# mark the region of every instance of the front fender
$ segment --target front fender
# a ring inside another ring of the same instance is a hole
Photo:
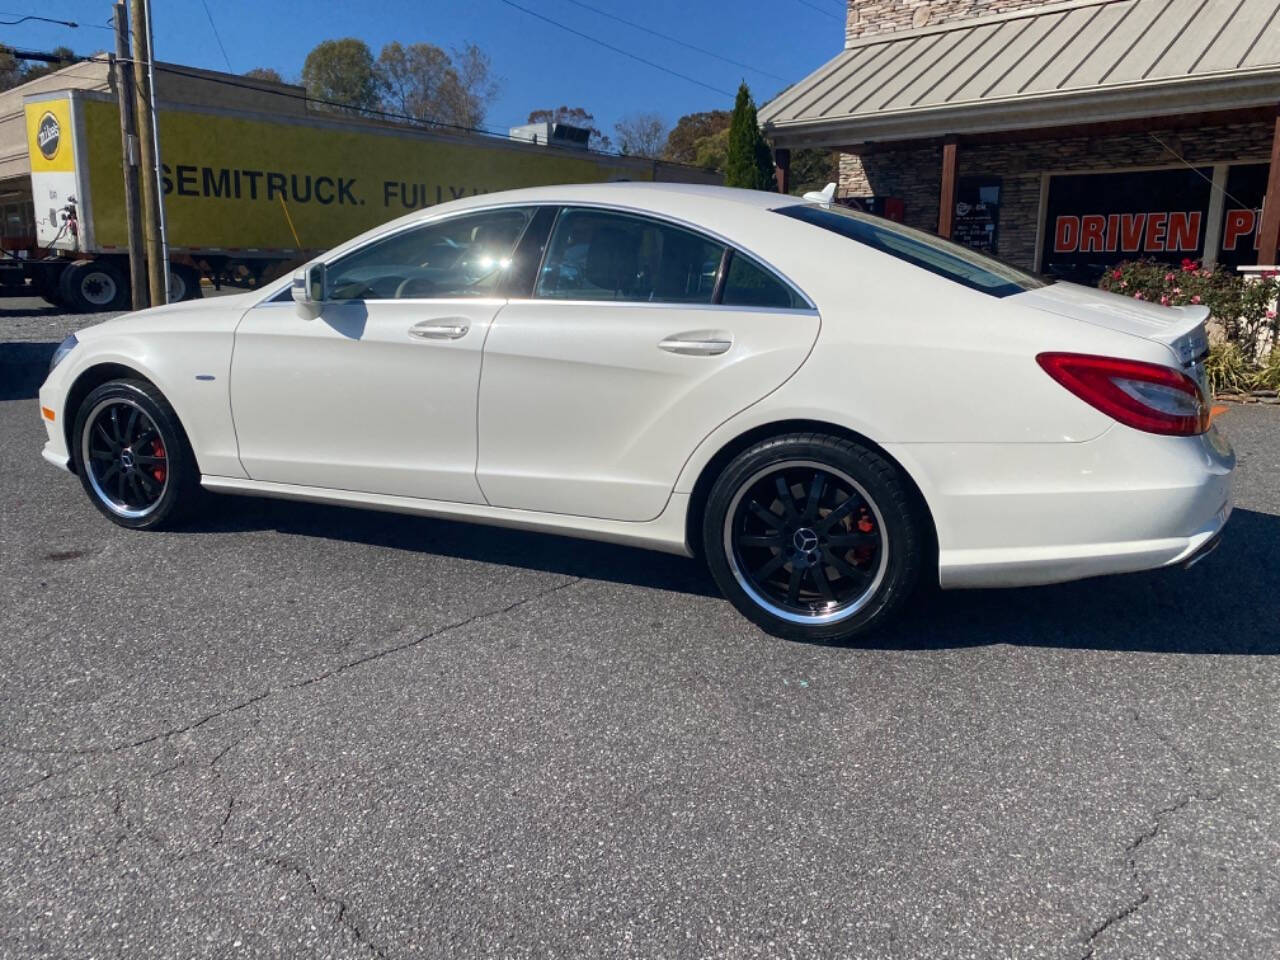
[[[40,390],[40,405],[52,411],[61,429],[63,445],[77,411],[72,407],[100,380],[103,366],[123,368],[154,384],[173,407],[188,436],[203,474],[245,477],[239,459],[231,416],[229,389],[233,339],[231,330],[111,331],[108,324],[95,329],[52,373]],[[113,370],[109,380],[121,375]]]

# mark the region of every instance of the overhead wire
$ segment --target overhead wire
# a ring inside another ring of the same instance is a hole
[[[229,72],[235,72],[228,57],[226,50],[208,6],[207,0],[201,0],[202,5],[214,36],[226,64]]]
[[[618,54],[726,97],[732,97],[734,94],[638,55],[553,19],[510,0],[501,0],[502,3],[565,31]]]
[[[790,82],[785,78],[761,69],[757,66],[736,60],[706,49],[624,18],[580,0],[568,0],[570,3],[617,22],[704,55],[709,56],[726,63],[743,68],[763,76],[784,82]]]
[[[469,126],[422,118],[406,114],[331,100],[289,90],[271,89],[259,83],[243,82],[227,77],[220,77],[196,68],[189,68],[157,61],[153,64],[155,71],[184,77],[214,84],[338,109],[353,115],[398,121],[416,127],[482,135],[503,140],[511,140],[507,132],[476,126]],[[77,58],[76,63],[110,63],[115,58],[137,65],[141,62],[131,58],[116,58],[101,55]],[[617,157],[619,153],[588,148],[585,152],[603,156]],[[26,51],[9,48],[19,60]],[[677,166],[696,166],[675,161],[662,161]],[[88,75],[80,75],[82,79],[95,79]]]

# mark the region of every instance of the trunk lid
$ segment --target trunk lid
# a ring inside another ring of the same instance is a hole
[[[1180,367],[1196,380],[1205,396],[1210,395],[1205,367],[1209,346],[1206,325],[1210,310],[1203,305],[1168,307],[1072,283],[1058,282],[1017,295],[1018,300],[1034,308],[1164,344],[1172,350]]]

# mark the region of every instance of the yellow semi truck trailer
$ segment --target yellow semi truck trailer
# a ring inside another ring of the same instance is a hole
[[[159,133],[166,230],[171,259],[171,300],[200,296],[201,280],[255,283],[360,232],[413,210],[480,193],[539,184],[617,180],[715,181],[715,175],[686,166],[504,138],[375,121],[313,108],[299,87],[168,66],[157,73]],[[129,300],[122,146],[117,102],[107,65],[85,61],[0,95],[0,196],[5,212],[0,282],[9,293],[26,291],[77,311],[125,309]]]

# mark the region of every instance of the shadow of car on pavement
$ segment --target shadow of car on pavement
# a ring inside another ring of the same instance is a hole
[[[864,649],[936,649],[1000,644],[1161,653],[1252,655],[1280,653],[1280,516],[1237,508],[1229,522],[1220,548],[1189,570],[1176,568],[1041,587],[1004,590],[921,591],[899,618],[876,633],[850,645]],[[332,506],[221,495],[216,510],[187,526],[185,531],[214,533],[271,529],[287,535],[340,540],[702,596],[720,594],[701,561],[638,549],[539,533]]]

